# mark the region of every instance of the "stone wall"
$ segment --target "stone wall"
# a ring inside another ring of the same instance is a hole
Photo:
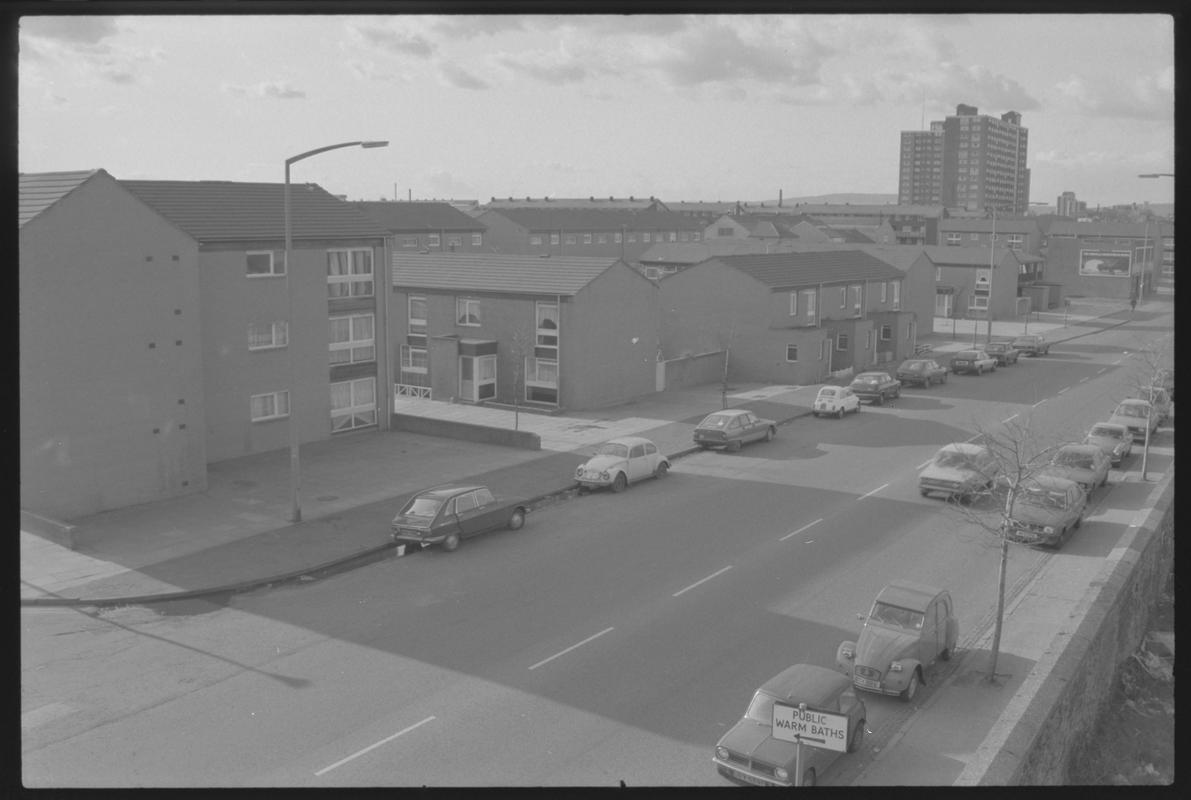
[[[404,431],[427,435],[459,439],[469,441],[502,445],[534,450],[541,450],[540,436],[533,432],[485,426],[477,424],[395,413],[391,417],[391,430]]]

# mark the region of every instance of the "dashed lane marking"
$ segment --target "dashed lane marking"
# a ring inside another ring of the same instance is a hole
[[[583,640],[529,667],[528,670],[533,670],[580,647],[615,629],[610,626],[602,631]]]
[[[707,576],[677,592],[672,595],[673,597],[677,597],[688,591],[725,572],[731,569],[731,564]]]
[[[858,498],[859,499],[864,499],[873,495],[885,488],[890,484],[886,483],[874,489]]]
[[[408,727],[330,765],[315,772],[315,776],[320,776],[360,756],[365,754],[378,747],[411,731],[435,719],[435,716],[431,716]]]
[[[804,526],[781,537],[780,537],[779,541],[784,541],[805,531],[824,520],[820,518]]]
[[[1002,424],[1005,424],[1017,418],[1019,415],[1015,413],[1009,417],[1003,420],[1002,419]]]

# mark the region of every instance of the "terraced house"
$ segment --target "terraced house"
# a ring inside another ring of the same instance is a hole
[[[391,238],[389,245],[392,251],[418,252],[422,251],[441,252],[482,252],[487,249],[484,239],[485,226],[474,218],[446,202],[426,201],[354,201],[353,205],[365,213],[388,231]]]
[[[480,214],[478,219],[487,226],[488,241],[494,252],[513,254],[615,258],[631,263],[654,244],[662,242],[696,242],[701,240],[703,225],[694,219],[663,210],[590,209],[553,207],[548,203],[543,206],[489,209]]]

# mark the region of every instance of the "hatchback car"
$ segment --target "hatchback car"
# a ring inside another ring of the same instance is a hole
[[[1096,444],[1068,444],[1060,447],[1054,454],[1045,470],[1046,473],[1069,479],[1079,484],[1087,493],[1106,484],[1111,464],[1109,457],[1105,455]]]
[[[1139,393],[1143,395],[1142,399],[1148,400],[1153,405],[1153,412],[1158,418],[1159,426],[1169,418],[1171,407],[1171,400],[1167,391],[1159,386],[1151,386],[1148,390],[1144,390]]]
[[[983,350],[962,350],[955,353],[951,361],[951,370],[956,373],[973,373],[980,375],[987,371],[991,372],[996,370],[997,360]]]
[[[816,417],[822,415],[835,416],[842,419],[845,413],[858,413],[861,409],[860,399],[850,387],[824,386],[819,389],[812,406],[812,415]]]
[[[629,484],[650,477],[661,478],[667,474],[670,464],[652,441],[639,437],[623,437],[611,440],[599,446],[594,455],[576,469],[575,480],[581,488],[589,489],[609,487],[615,492],[623,491]]]
[[[947,382],[948,370],[934,360],[928,359],[910,359],[902,363],[896,371],[896,377],[904,385],[916,384],[928,388],[935,383],[943,384]]]
[[[739,450],[744,443],[761,440],[770,441],[776,437],[776,421],[761,418],[750,411],[743,409],[727,409],[709,414],[696,427],[693,434],[694,443],[704,449],[726,449]]]
[[[999,471],[997,463],[991,452],[985,446],[964,442],[949,444],[940,449],[930,463],[919,473],[919,489],[921,495],[939,494],[949,499],[967,500],[977,493],[992,488]]]
[[[1049,344],[1041,335],[1031,334],[1028,334],[1019,336],[1012,340],[1013,347],[1022,353],[1033,357],[1048,354],[1049,350]]]
[[[1005,530],[1008,539],[1019,543],[1061,547],[1072,531],[1080,527],[1087,502],[1087,492],[1074,481],[1053,475],[1039,474],[1030,477],[1019,486],[1012,505]]]
[[[1136,399],[1127,399],[1120,402],[1109,419],[1110,423],[1124,425],[1136,441],[1145,441],[1147,428],[1152,437],[1158,426],[1159,422],[1157,414],[1151,414],[1150,404],[1144,400]]]
[[[886,695],[895,695],[908,702],[913,699],[920,685],[925,685],[925,673],[938,660],[949,660],[954,651],[958,637],[958,626],[949,592],[935,587],[906,581],[894,581],[887,585],[877,596],[867,617],[860,615],[865,621],[858,640],[842,642],[837,649],[836,664],[850,677],[857,688]]]
[[[999,366],[1004,366],[1018,363],[1020,351],[1013,347],[1011,342],[1003,341],[994,341],[986,344],[985,349],[986,353],[994,358]]]
[[[1125,457],[1130,455],[1133,442],[1132,436],[1124,425],[1102,422],[1093,425],[1084,439],[1084,443],[1098,446],[1109,458],[1112,466],[1119,466]]]
[[[866,400],[875,405],[882,405],[886,402],[900,397],[901,382],[891,376],[885,372],[872,371],[861,373],[855,376],[849,387],[861,400]]]
[[[802,786],[813,786],[826,769],[841,755],[840,751],[795,743],[773,737],[774,705],[779,703],[795,706],[805,703],[807,709],[846,717],[848,730],[846,752],[855,752],[861,748],[865,731],[866,709],[864,702],[857,696],[848,678],[824,667],[805,664],[795,664],[764,683],[755,693],[743,717],[717,743],[713,758],[719,774],[738,784],[790,787],[796,784],[798,748],[802,748]]]
[[[427,546],[439,543],[445,551],[454,551],[463,539],[501,528],[517,530],[523,526],[528,512],[527,503],[519,500],[503,500],[495,496],[486,486],[476,485],[451,484],[420,492],[408,501],[391,523],[392,537],[399,544]]]

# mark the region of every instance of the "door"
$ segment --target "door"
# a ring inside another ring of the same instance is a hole
[[[943,635],[939,629],[937,617],[939,605],[937,598],[927,608],[924,615],[923,629],[920,635],[920,659],[924,668],[933,662],[942,648],[939,644]]]
[[[751,441],[760,438],[762,434],[759,428],[757,419],[752,413],[741,415],[741,420],[742,430],[741,434],[745,441]]]
[[[949,318],[952,316],[953,302],[954,295],[950,293],[937,293],[935,301],[935,317]]]

